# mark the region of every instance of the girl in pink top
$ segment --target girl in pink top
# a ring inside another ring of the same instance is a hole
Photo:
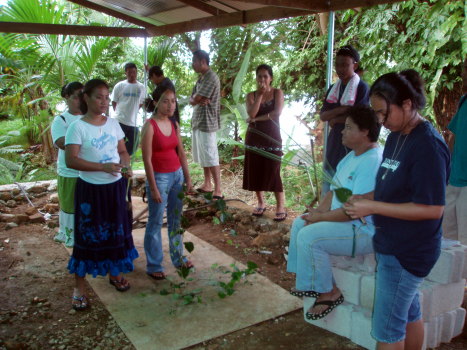
[[[157,280],[166,279],[162,263],[163,259],[161,232],[164,211],[167,207],[168,232],[171,261],[176,268],[185,267],[192,268],[193,264],[183,256],[182,236],[180,232],[180,221],[183,203],[179,195],[183,190],[183,184],[186,183],[188,192],[192,192],[192,186],[189,174],[187,161],[180,133],[179,124],[168,119],[174,114],[176,103],[176,98],[174,90],[168,89],[160,89],[160,96],[155,96],[156,108],[151,118],[143,125],[141,146],[147,179],[146,188],[148,194],[149,217],[145,234],[144,245],[147,262],[146,274]]]

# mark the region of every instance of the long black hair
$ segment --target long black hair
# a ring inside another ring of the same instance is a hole
[[[64,85],[61,90],[61,96],[64,98],[66,98],[72,95],[75,91],[83,89],[83,84],[77,81],[75,81]]]
[[[370,96],[377,96],[385,100],[389,108],[390,104],[393,104],[402,107],[404,101],[409,99],[412,103],[413,109],[420,110],[426,105],[426,99],[424,89],[424,82],[419,73],[412,69],[404,70],[399,73],[394,72],[385,74],[380,77],[375,81],[370,90]]]

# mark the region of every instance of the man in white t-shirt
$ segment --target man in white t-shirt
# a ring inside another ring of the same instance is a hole
[[[146,89],[144,85],[136,80],[137,76],[137,66],[133,63],[127,63],[124,68],[127,79],[116,84],[111,94],[112,105],[115,112],[115,117],[119,122],[121,127],[125,134],[125,142],[127,150],[131,156],[136,149],[139,132],[136,121],[139,108],[141,107],[146,95]]]

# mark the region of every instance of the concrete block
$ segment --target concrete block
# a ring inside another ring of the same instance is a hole
[[[359,305],[360,299],[361,284],[360,283],[361,279],[364,274],[360,271],[354,268],[344,269],[337,268],[333,268],[333,272],[334,278],[336,282],[337,287],[341,290],[347,302],[355,305]]]
[[[353,310],[353,306],[346,302],[336,307],[332,312],[322,319],[314,321],[310,320],[307,320],[305,315],[309,308],[314,304],[315,298],[304,298],[304,317],[305,321],[315,326],[322,328],[339,335],[350,339],[351,331],[351,315]]]
[[[440,283],[445,284],[457,282],[463,278],[465,261],[465,257],[467,250],[467,246],[456,245],[451,247],[442,249],[439,259],[426,279],[431,281]]]
[[[440,343],[440,317],[433,317],[433,318],[429,320],[429,322],[424,322],[425,329],[426,341],[425,346],[428,348],[433,348],[437,347]]]
[[[373,309],[374,298],[375,288],[375,274],[370,274],[372,275],[368,275],[362,276],[361,280],[361,284],[360,299],[359,303],[361,307],[371,310]]]
[[[455,337],[461,334],[462,332],[465,320],[466,310],[460,307],[453,310],[449,311],[436,316],[424,322],[425,329],[426,347],[433,348],[440,346],[441,342],[446,343],[450,342]]]
[[[351,341],[367,349],[376,349],[376,341],[371,335],[371,311],[360,307],[354,307],[351,317],[352,322],[351,327]]]
[[[466,310],[460,307],[455,310],[453,310],[455,313],[455,321],[453,333],[452,338],[456,337],[462,334],[465,322],[466,314]]]
[[[452,310],[452,311],[447,312],[437,317],[440,317],[440,325],[441,323],[440,332],[440,341],[447,343],[453,338],[455,323],[456,310]]]
[[[464,293],[465,280],[463,279],[458,282],[447,284],[439,284],[428,281],[424,281],[421,286],[421,290],[423,294],[422,312],[424,319],[428,320],[443,313],[448,312],[457,308],[460,307],[463,301]]]
[[[365,271],[371,273],[375,273],[376,269],[376,262],[375,255],[373,254],[367,254],[362,257],[364,257],[363,268]]]

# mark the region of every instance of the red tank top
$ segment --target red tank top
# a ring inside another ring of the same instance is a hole
[[[151,124],[154,132],[152,144],[152,156],[151,160],[154,171],[160,173],[168,173],[173,172],[179,169],[181,165],[176,149],[178,144],[178,139],[176,131],[172,122],[170,127],[172,128],[170,136],[164,135],[157,124],[156,120],[150,119]]]

